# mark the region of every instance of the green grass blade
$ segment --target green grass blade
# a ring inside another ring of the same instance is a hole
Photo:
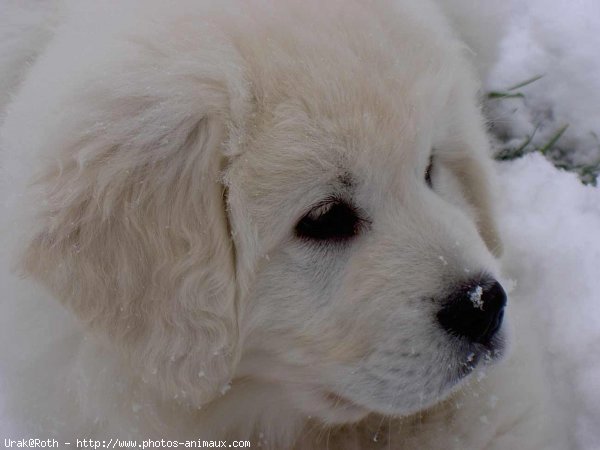
[[[525,96],[521,93],[513,93],[497,91],[492,91],[487,94],[487,95],[489,99],[511,98],[522,98]]]
[[[560,128],[545,145],[538,149],[538,151],[544,155],[546,155],[548,151],[552,149],[556,143],[561,137],[567,129],[570,126],[568,124]]]
[[[541,74],[519,83],[515,85],[508,88],[507,90],[510,91],[515,90],[528,85],[540,79],[545,75]]]

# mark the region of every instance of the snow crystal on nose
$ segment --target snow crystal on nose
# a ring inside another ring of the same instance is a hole
[[[469,295],[469,298],[475,308],[483,310],[483,304],[482,295],[483,291],[482,287],[478,285],[478,286],[471,291]]]

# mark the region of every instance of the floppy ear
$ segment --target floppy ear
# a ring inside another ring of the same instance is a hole
[[[502,253],[502,244],[496,222],[492,188],[495,186],[494,179],[494,174],[490,162],[484,152],[474,150],[468,151],[460,158],[454,161],[452,169],[463,186],[463,193],[475,212],[477,225],[480,234],[489,250],[497,257],[500,257]]]
[[[109,337],[147,378],[165,394],[199,406],[211,400],[229,380],[238,359],[234,251],[230,237],[221,175],[225,162],[222,147],[227,143],[231,100],[227,81],[205,70],[206,60],[183,67],[168,63],[174,74],[137,61],[128,66],[104,66],[110,77],[84,80],[82,90],[71,89],[51,107],[64,111],[61,117],[39,126],[44,131],[42,152],[57,158],[35,182],[43,196],[37,231],[26,249],[23,262],[26,272],[44,284],[87,325]]]
[[[485,131],[485,123],[481,113],[476,106],[477,102],[474,94],[461,97],[461,92],[457,90],[452,92],[451,103],[454,112],[449,119],[449,133],[450,137],[446,143],[448,151],[444,153],[444,158],[457,179],[460,181],[462,193],[474,214],[479,232],[487,247],[495,256],[500,257],[502,253],[502,244],[496,221],[495,201],[496,175],[492,165],[490,143]],[[468,73],[463,76],[461,81],[467,86],[477,86],[475,80]],[[466,89],[462,92],[470,93],[471,89]]]

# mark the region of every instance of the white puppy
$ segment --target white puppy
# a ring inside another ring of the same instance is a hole
[[[492,174],[483,120],[477,105],[478,80],[467,49],[436,5],[425,1],[178,1],[47,3],[43,12],[10,2],[13,13],[6,21],[1,85],[10,95],[2,128],[4,194],[8,210],[4,239],[12,244],[9,262],[76,314],[78,325],[33,295],[13,280],[5,305],[12,335],[5,358],[26,363],[7,371],[9,415],[29,433],[71,441],[78,438],[209,439],[248,440],[265,448],[549,448],[555,441],[542,374],[531,332],[509,361],[488,365],[503,354],[507,333],[502,321],[506,300],[495,256],[501,252],[491,199]],[[442,5],[470,36],[481,27],[452,2]],[[470,45],[489,65],[490,39]]]

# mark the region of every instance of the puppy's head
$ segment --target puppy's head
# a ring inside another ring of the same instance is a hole
[[[205,19],[207,11],[182,16],[157,9],[162,28],[133,27],[126,21],[82,48],[70,34],[52,45],[34,70],[6,123],[8,142],[16,146],[25,142],[54,157],[37,180],[42,199],[36,232],[25,253],[25,268],[93,328],[109,336],[162,391],[198,406],[209,402],[235,374],[287,385],[291,402],[307,413],[337,423],[358,419],[371,411],[401,415],[423,409],[444,397],[486,355],[493,356],[501,348],[501,315],[506,297],[494,279],[497,269],[493,254],[500,250],[489,197],[490,170],[482,120],[475,104],[477,87],[457,41],[433,9],[406,6],[403,12],[312,10],[303,4],[287,5],[275,15],[250,9],[244,17],[229,15],[220,28]],[[30,110],[36,98],[46,98],[52,90],[50,112]],[[67,72],[51,69],[68,54]],[[23,122],[37,137],[22,141]]]

